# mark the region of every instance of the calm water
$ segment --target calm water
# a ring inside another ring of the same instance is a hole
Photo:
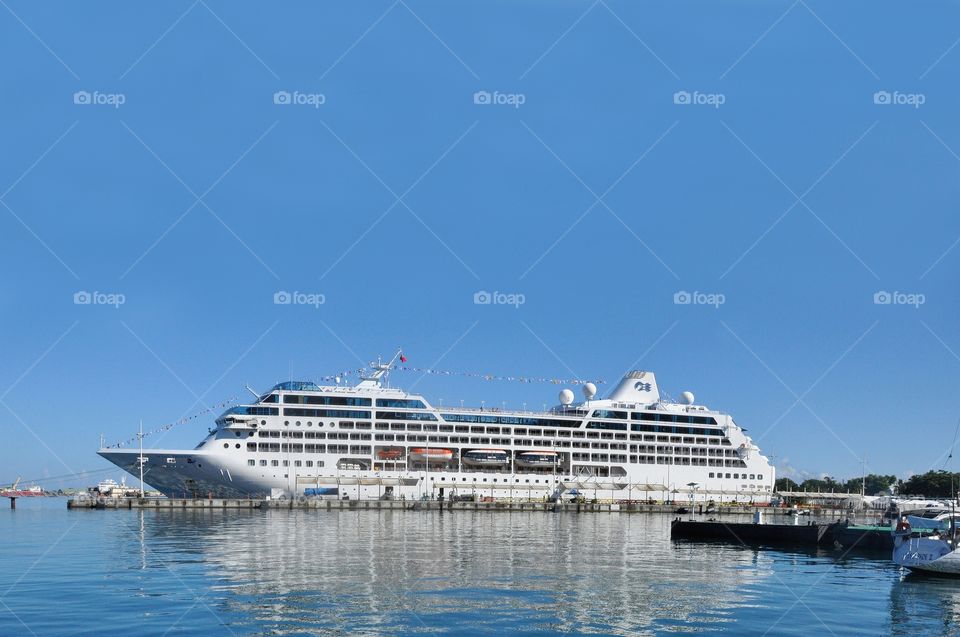
[[[3,557],[0,573],[0,635],[126,635],[491,634],[648,634],[681,632],[751,634],[866,634],[956,634],[960,625],[960,581],[902,576],[887,560],[861,555],[842,557],[832,551],[760,551],[738,546],[671,543],[668,538],[669,516],[612,514],[547,514],[390,512],[200,512],[66,511],[64,499],[20,500],[18,511],[0,510]]]

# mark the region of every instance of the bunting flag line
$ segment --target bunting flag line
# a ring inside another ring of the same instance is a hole
[[[512,375],[501,375],[462,371],[440,370],[402,365],[394,365],[389,368],[393,371],[411,372],[431,375],[469,377],[490,381],[504,381],[526,383],[547,383],[557,385],[583,385],[590,381],[597,385],[605,384],[605,380],[571,379],[565,379]],[[369,372],[366,368],[348,370],[338,374],[322,376],[318,380],[328,382],[339,382],[344,376],[360,376]]]
[[[187,417],[182,418],[174,422],[163,425],[148,431],[144,431],[142,435],[144,438],[150,435],[167,431],[176,426],[188,423],[200,417],[210,413],[224,408],[230,404],[236,402],[239,397],[235,396],[211,406],[197,413]],[[104,448],[121,448],[132,444],[138,442],[139,435],[135,435],[127,440],[110,445]]]

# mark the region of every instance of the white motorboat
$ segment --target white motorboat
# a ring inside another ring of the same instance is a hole
[[[916,571],[949,575],[960,575],[960,552],[956,548],[956,527],[951,518],[947,520],[947,528],[937,530],[931,535],[925,536],[918,533],[918,529],[913,527],[909,519],[902,518],[892,532],[894,536],[894,548],[892,559],[897,565]],[[925,518],[914,518],[930,524],[921,528],[926,530],[940,525],[936,520]]]

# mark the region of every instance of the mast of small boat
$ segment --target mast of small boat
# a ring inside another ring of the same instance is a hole
[[[144,467],[143,444],[142,418],[139,425],[138,439],[139,441],[139,455],[138,460],[139,468],[140,490],[140,496],[142,499],[145,495],[144,483],[143,478]]]
[[[954,481],[954,472],[950,471],[951,485],[951,549],[956,551],[956,539],[957,531],[956,527],[955,508],[957,497]],[[957,430],[955,433],[954,441],[951,447],[946,461],[945,466],[949,466],[949,464],[952,459],[954,447],[956,446],[957,432],[960,432],[960,421],[958,421]]]
[[[956,494],[954,482],[954,473],[951,471],[951,546],[952,550],[956,550],[956,539],[957,533],[955,511],[955,506],[957,497]]]

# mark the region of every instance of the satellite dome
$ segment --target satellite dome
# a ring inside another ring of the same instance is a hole
[[[573,392],[569,389],[563,389],[559,394],[559,400],[562,405],[569,405],[573,402],[574,398]]]
[[[592,399],[596,395],[597,391],[596,385],[592,382],[588,382],[583,385],[582,391],[587,400]]]
[[[695,398],[693,393],[689,391],[684,391],[681,395],[681,400],[683,404],[692,405]]]

